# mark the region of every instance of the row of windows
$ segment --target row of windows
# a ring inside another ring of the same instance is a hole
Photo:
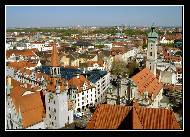
[[[53,118],[52,117],[49,113],[49,118]],[[56,120],[56,116],[55,115],[53,119]]]
[[[81,94],[84,95],[84,92]],[[76,96],[79,97],[79,94]],[[91,96],[92,98],[92,93]],[[88,98],[88,95],[87,96]]]
[[[52,100],[48,99],[48,103],[52,102],[50,101]],[[55,105],[55,100],[53,102]]]
[[[53,111],[56,112],[56,109],[54,107]],[[50,106],[49,108],[49,112],[51,110]]]
[[[92,98],[91,101],[88,101],[87,99],[87,104],[90,102],[92,102]],[[84,105],[84,102],[82,102],[82,105]],[[80,103],[78,103],[78,106],[80,106]]]
[[[80,101],[78,98],[78,103]],[[84,100],[84,99],[85,98],[81,99]],[[92,97],[91,100],[92,102]],[[75,102],[76,104],[76,99]],[[88,103],[88,100],[87,101]]]

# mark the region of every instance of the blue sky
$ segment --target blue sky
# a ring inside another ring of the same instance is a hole
[[[6,27],[47,27],[51,26],[53,27],[58,26],[89,25],[94,26],[119,25],[123,24],[127,25],[150,26],[154,21],[157,26],[171,26],[175,25],[180,26],[182,25],[182,7],[178,6],[6,6]]]

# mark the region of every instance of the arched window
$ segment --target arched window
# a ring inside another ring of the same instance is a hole
[[[60,69],[58,67],[58,74],[60,74]]]
[[[56,75],[56,68],[54,68],[54,75]]]
[[[53,75],[53,69],[51,69],[51,75]]]
[[[13,123],[11,119],[10,122],[11,129],[13,129]]]
[[[82,110],[85,110],[85,106],[82,106]]]
[[[77,111],[80,112],[80,108],[78,108]]]

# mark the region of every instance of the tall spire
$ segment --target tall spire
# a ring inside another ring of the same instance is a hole
[[[54,67],[58,67],[60,65],[59,62],[57,51],[57,47],[55,43],[53,45],[52,51],[51,62],[51,66]]]

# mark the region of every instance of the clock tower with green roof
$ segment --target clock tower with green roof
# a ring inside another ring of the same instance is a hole
[[[148,41],[147,56],[146,67],[156,76],[157,56],[157,49],[158,39],[158,35],[155,31],[155,27],[156,26],[152,25],[151,30],[152,31],[148,33]]]

